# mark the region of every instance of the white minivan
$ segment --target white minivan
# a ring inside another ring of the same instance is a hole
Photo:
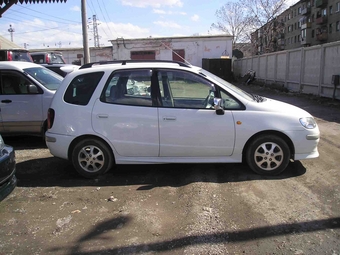
[[[18,135],[23,134],[43,136],[46,130],[47,124],[47,111],[55,92],[61,83],[63,77],[41,66],[30,62],[14,61],[0,61],[0,132],[3,136],[10,135]]]
[[[105,173],[115,164],[197,163],[236,163],[245,161],[254,172],[261,174],[278,174],[285,170],[290,161],[319,157],[317,146],[321,135],[313,117],[303,109],[279,101],[248,93],[201,68],[179,62],[165,61],[112,61],[86,64],[79,69],[66,76],[54,97],[49,111],[48,128],[45,138],[49,150],[54,156],[70,160],[78,172],[85,177],[93,177]]]

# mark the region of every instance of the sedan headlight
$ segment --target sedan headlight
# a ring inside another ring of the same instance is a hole
[[[302,117],[304,118],[300,118],[299,120],[302,126],[306,128],[307,129],[314,129],[316,127],[316,123],[313,117]]]
[[[5,146],[4,141],[2,138],[1,134],[0,136],[0,149],[1,151],[4,147]]]
[[[3,149],[5,145],[3,140],[0,134],[0,157],[1,157],[3,153]]]

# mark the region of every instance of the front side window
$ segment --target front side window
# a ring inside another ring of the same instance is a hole
[[[222,106],[225,110],[229,110],[244,109],[244,107],[240,102],[233,97],[224,91],[222,90],[221,89],[220,93],[222,101]]]
[[[67,89],[65,93],[64,98],[65,102],[72,104],[81,105],[87,105],[91,98],[93,93],[95,90],[104,73],[105,72],[96,72],[94,73],[90,73],[84,74],[77,76],[72,80]]]
[[[0,94],[7,95],[17,95],[30,94],[34,92],[30,91],[30,87],[28,86],[32,84],[32,82],[30,81],[20,73],[9,71],[4,71],[1,73],[0,88]],[[36,91],[34,93],[35,94],[38,92]]]
[[[152,71],[148,69],[142,69],[140,70],[130,70],[116,71],[109,79],[103,92],[101,96],[101,101],[108,103],[119,104],[123,105],[146,106],[152,106],[151,89]]]
[[[198,109],[207,109],[212,107],[215,91],[213,84],[199,76],[195,74],[183,71],[177,70],[159,70],[158,73],[158,82],[160,86],[160,91],[162,103],[163,107],[183,108]]]
[[[41,84],[47,88],[51,90],[57,90],[59,87],[63,79],[63,77],[48,69],[43,67],[33,67],[31,68],[26,68],[23,70],[27,73]]]

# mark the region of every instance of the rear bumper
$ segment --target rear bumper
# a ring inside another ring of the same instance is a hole
[[[56,157],[64,159],[68,159],[68,155],[69,147],[71,143],[74,138],[73,136],[68,136],[51,133],[47,131],[45,134],[45,141],[47,146],[50,151],[50,153]]]

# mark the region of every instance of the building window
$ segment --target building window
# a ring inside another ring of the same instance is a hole
[[[333,23],[329,24],[329,32],[331,35],[332,32],[333,24],[331,24]]]
[[[333,14],[332,13],[332,6],[329,6],[329,15]]]
[[[301,7],[299,7],[298,10],[298,14],[301,14]]]
[[[298,35],[298,42],[301,42],[301,35]]]
[[[325,8],[326,9],[322,9],[321,13],[323,17],[327,15],[327,9]]]
[[[336,9],[335,7],[336,11],[334,12],[339,12],[340,10],[340,2],[337,2],[336,5]]]
[[[315,30],[313,28],[311,37],[314,38],[315,32]]]
[[[337,32],[340,31],[340,21],[337,21],[336,24],[336,30]]]
[[[315,17],[313,13],[311,16],[311,21],[314,22],[315,21]]]

